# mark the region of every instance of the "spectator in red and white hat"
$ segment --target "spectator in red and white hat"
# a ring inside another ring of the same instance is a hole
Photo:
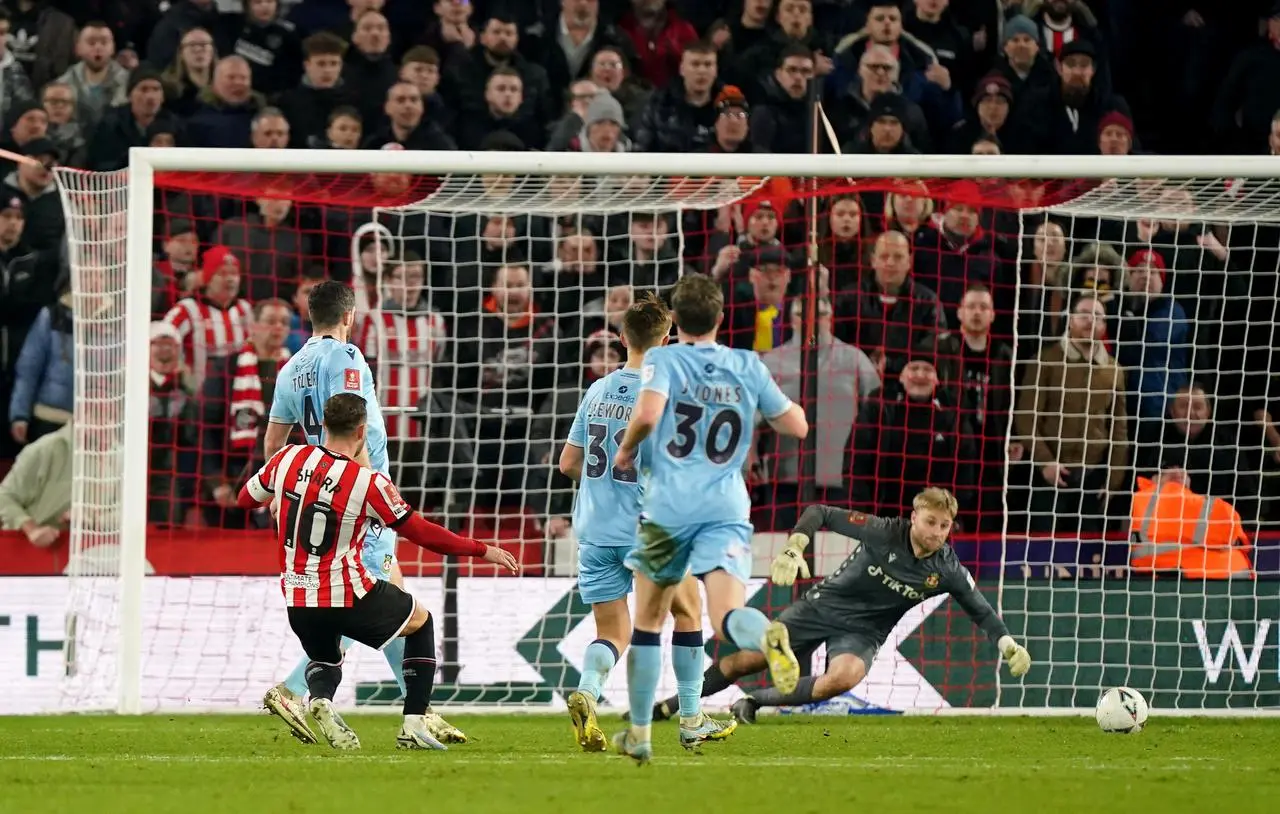
[[[1189,383],[1189,353],[1191,330],[1185,311],[1165,289],[1165,262],[1159,254],[1150,250],[1140,250],[1129,256],[1122,293],[1110,303],[1108,332],[1115,340],[1115,355],[1126,376],[1129,415],[1160,424],[1167,411],[1168,402],[1180,388]]]
[[[209,360],[225,358],[245,344],[251,320],[251,305],[239,296],[241,284],[241,263],[226,246],[213,246],[206,251],[200,264],[200,288],[194,295],[179,300],[163,319],[176,328],[183,342],[184,360],[197,379],[202,379]]]

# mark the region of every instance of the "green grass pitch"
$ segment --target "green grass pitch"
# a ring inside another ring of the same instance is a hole
[[[340,753],[322,746],[304,747],[288,737],[272,718],[244,716],[0,718],[0,814],[113,814],[294,812],[312,814],[441,812],[548,814],[564,812],[778,814],[887,814],[891,812],[968,812],[1030,814],[1049,812],[1276,812],[1280,799],[1280,720],[1153,719],[1139,736],[1104,736],[1089,718],[771,717],[693,755],[680,749],[673,723],[654,725],[656,758],[644,768],[618,756],[576,752],[566,719],[546,716],[458,717],[454,721],[475,739],[448,752],[406,753],[393,748],[399,718],[389,715],[350,716],[365,746],[359,753]],[[605,731],[621,728],[611,719]]]

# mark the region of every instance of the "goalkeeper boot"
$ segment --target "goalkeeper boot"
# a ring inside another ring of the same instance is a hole
[[[704,713],[700,713],[698,722],[693,725],[686,725],[682,720],[679,729],[680,744],[687,750],[694,750],[703,743],[711,741],[719,741],[728,738],[736,729],[739,723],[735,720],[721,721],[712,718]]]
[[[330,700],[322,698],[314,698],[310,704],[310,713],[317,725],[321,735],[333,748],[345,750],[354,750],[360,748],[360,743],[357,735],[345,722],[333,707]]]
[[[790,646],[788,629],[785,624],[779,621],[771,621],[767,629],[762,644],[762,649],[766,657],[769,671],[774,686],[783,696],[792,693],[797,687],[800,676],[800,665]]]
[[[317,744],[317,738],[307,723],[303,698],[294,694],[282,683],[271,688],[264,697],[263,705],[267,711],[283,720],[289,728],[291,734],[304,744]]]
[[[752,724],[756,723],[756,717],[759,706],[749,695],[732,704],[731,711],[736,721],[745,724]]]
[[[612,739],[612,744],[616,752],[621,755],[632,758],[639,765],[645,765],[649,763],[652,757],[652,749],[650,741],[638,742],[631,740],[631,733],[629,729],[615,735]]]
[[[448,750],[446,746],[434,737],[429,730],[423,715],[406,715],[401,729],[396,740],[398,749],[425,750]]]
[[[582,691],[575,691],[568,696],[567,703],[573,726],[576,740],[581,749],[586,752],[602,752],[607,750],[607,738],[598,723],[595,700]]]
[[[447,722],[442,716],[435,712],[432,708],[428,707],[427,712],[423,717],[428,731],[438,740],[444,743],[463,744],[468,743],[468,737],[461,731]]]

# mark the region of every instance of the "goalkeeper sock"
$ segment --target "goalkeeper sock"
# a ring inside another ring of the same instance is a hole
[[[398,637],[388,644],[383,650],[383,654],[392,670],[402,697],[406,694],[406,687],[403,670],[403,663],[405,647],[405,638]]]
[[[309,662],[306,671],[306,680],[312,699],[322,698],[332,701],[334,696],[341,681],[342,669],[340,664],[333,665],[316,662]]]
[[[308,685],[306,675],[310,660],[304,655],[283,683],[288,691],[299,697],[305,697],[308,691]],[[341,649],[344,655],[355,641],[344,637],[341,641]]]
[[[429,615],[424,625],[412,634],[403,638],[403,662],[402,669],[406,687],[403,711],[404,715],[425,715],[430,704],[437,664],[433,617]]]
[[[726,614],[722,623],[722,629],[730,641],[741,650],[760,652],[762,642],[769,624],[768,618],[756,608],[743,607],[732,610]]]
[[[632,741],[649,742],[652,708],[661,671],[661,641],[659,632],[644,631],[636,629],[633,633],[628,655],[628,690],[630,710]]]
[[[811,676],[801,677],[795,690],[791,693],[784,695],[774,688],[769,688],[752,694],[751,698],[757,705],[773,707],[780,706],[802,706],[820,700],[813,697],[813,691],[818,677]]]
[[[596,639],[588,645],[585,651],[583,669],[577,689],[595,699],[599,698],[603,685],[610,671],[618,660],[618,654],[615,647],[611,642],[601,639]]]
[[[714,664],[705,670],[702,677],[702,686],[700,697],[704,698],[712,696],[733,685],[733,681],[725,677],[718,664]],[[664,720],[672,716],[672,711],[678,709],[679,695],[676,695],[657,703],[654,708],[654,720]]]
[[[703,676],[702,667],[704,661],[703,640],[701,631],[675,631],[672,640],[672,659],[676,680],[680,715],[682,722],[691,723],[698,717],[701,711],[700,699],[702,695]]]

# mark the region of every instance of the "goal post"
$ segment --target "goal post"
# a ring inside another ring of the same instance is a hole
[[[824,707],[839,710],[1077,712],[1090,708],[1103,684],[1128,684],[1146,693],[1156,711],[1251,714],[1280,707],[1280,611],[1255,518],[1249,519],[1250,578],[1202,581],[1130,572],[1129,508],[1107,507],[1112,538],[1105,542],[1090,526],[1037,528],[1028,496],[1044,492],[1043,464],[1029,460],[1043,424],[1018,414],[1023,388],[1048,392],[1049,378],[1027,385],[1029,324],[1065,332],[1089,262],[1108,273],[1111,293],[1119,293],[1132,256],[1144,248],[1169,255],[1165,275],[1197,273],[1206,290],[1178,293],[1216,303],[1213,335],[1183,340],[1189,384],[1244,353],[1230,327],[1252,328],[1231,290],[1212,288],[1219,276],[1248,274],[1243,260],[1234,266],[1142,230],[1142,246],[1124,230],[1137,223],[1189,219],[1234,229],[1280,227],[1280,166],[1273,157],[741,155],[160,149],[132,148],[127,172],[101,174],[59,169],[76,302],[88,302],[87,281],[103,277],[122,303],[109,335],[77,323],[77,346],[111,345],[125,361],[114,371],[77,370],[78,445],[85,450],[84,427],[118,427],[119,453],[110,463],[118,486],[119,518],[114,528],[88,528],[85,512],[74,512],[71,560],[65,582],[67,677],[41,700],[41,711],[112,709],[124,714],[175,709],[243,709],[288,671],[299,652],[279,614],[278,587],[252,546],[271,547],[262,537],[211,527],[194,497],[157,532],[153,481],[186,477],[187,462],[157,474],[147,437],[153,417],[151,354],[156,248],[173,236],[155,228],[195,220],[202,250],[234,233],[224,222],[246,220],[256,198],[283,198],[327,214],[295,229],[319,249],[244,245],[242,287],[276,273],[282,279],[256,290],[287,297],[314,266],[333,274],[342,265],[359,290],[361,335],[392,430],[393,474],[417,479],[436,520],[519,549],[529,576],[503,580],[465,564],[450,567],[402,547],[411,590],[422,593],[446,628],[440,702],[502,710],[555,709],[575,677],[592,625],[574,585],[573,534],[553,535],[548,501],[563,500],[542,450],[562,442],[531,435],[548,403],[589,383],[591,355],[615,353],[607,287],[556,296],[538,286],[560,279],[562,241],[580,231],[594,244],[605,281],[628,277],[628,289],[669,286],[656,251],[650,267],[630,255],[634,214],[662,224],[677,274],[715,267],[715,247],[742,239],[759,207],[776,207],[779,235],[804,216],[807,186],[774,187],[779,179],[818,178],[824,219],[842,196],[858,196],[860,253],[845,278],[812,295],[801,282],[805,241],[787,243],[797,271],[768,337],[755,308],[743,335],[779,351],[792,302],[831,301],[835,331],[877,368],[877,392],[824,387],[834,370],[819,352],[817,407],[822,422],[843,398],[859,400],[834,449],[790,449],[760,440],[765,485],[752,484],[766,518],[757,524],[751,601],[776,614],[796,595],[766,584],[769,558],[786,542],[781,520],[802,508],[784,483],[797,455],[851,456],[902,472],[968,470],[984,449],[1025,445],[1017,463],[1002,459],[997,480],[954,474],[967,525],[955,548],[1037,661],[1025,683],[1012,682],[954,603],[931,598],[894,630],[865,686]],[[908,324],[910,337],[928,328],[939,387],[959,386],[966,353],[956,309],[972,281],[991,289],[1010,356],[1005,385],[984,384],[1007,404],[1003,425],[974,428],[968,406],[939,401],[956,422],[956,444],[885,453],[886,438],[912,439],[910,425],[897,434],[890,393],[915,355],[917,342],[896,348],[887,328],[858,323],[859,286],[874,275],[875,236],[891,221],[883,201],[911,195],[931,203],[921,219],[897,218],[927,231],[938,269],[919,266],[923,243],[909,233],[911,271],[939,290],[937,325]],[[486,403],[483,364],[463,342],[480,342],[496,269],[524,266],[523,285],[550,304],[547,337],[532,329],[520,353],[549,349],[548,379],[501,383]],[[948,246],[944,212],[956,204],[974,209],[977,228],[1003,244],[986,277],[969,279],[970,259],[956,280],[940,269],[979,240]],[[1020,275],[1038,260],[1037,229],[1048,220],[1067,233],[1060,301]],[[404,283],[386,279],[411,255],[423,266],[424,290],[451,304],[403,314],[382,307]],[[897,514],[876,470],[872,488],[851,489],[849,470],[819,493],[852,509]],[[350,705],[387,701],[389,675],[377,657],[353,653]],[[1171,358],[1152,333],[1100,337],[1098,346],[1131,359]],[[1231,446],[1261,485],[1269,473],[1243,419],[1233,418]],[[1166,448],[1164,437],[1134,431],[1119,503],[1130,506],[1135,473],[1163,453],[1132,456],[1139,443]],[[815,545],[816,576],[831,573],[849,551],[849,541],[824,534]],[[220,545],[255,564],[242,577],[190,548]],[[1100,306],[1103,320],[1137,331],[1122,298]],[[1089,244],[1117,244],[1122,263],[1080,255]],[[753,247],[728,284],[751,292]],[[513,239],[485,232],[492,215],[510,220]],[[1050,500],[1048,514],[1088,516],[1091,510]],[[1280,251],[1280,245],[1237,245],[1227,236],[1223,251]],[[727,241],[712,242],[718,213],[731,221]],[[201,658],[226,661],[221,674],[198,674]],[[791,374],[780,352],[766,361],[782,380]],[[609,697],[625,699],[625,676],[612,677]],[[997,506],[994,525],[978,516],[972,505]],[[488,505],[518,492],[518,509]],[[543,407],[519,401],[527,389]]]

